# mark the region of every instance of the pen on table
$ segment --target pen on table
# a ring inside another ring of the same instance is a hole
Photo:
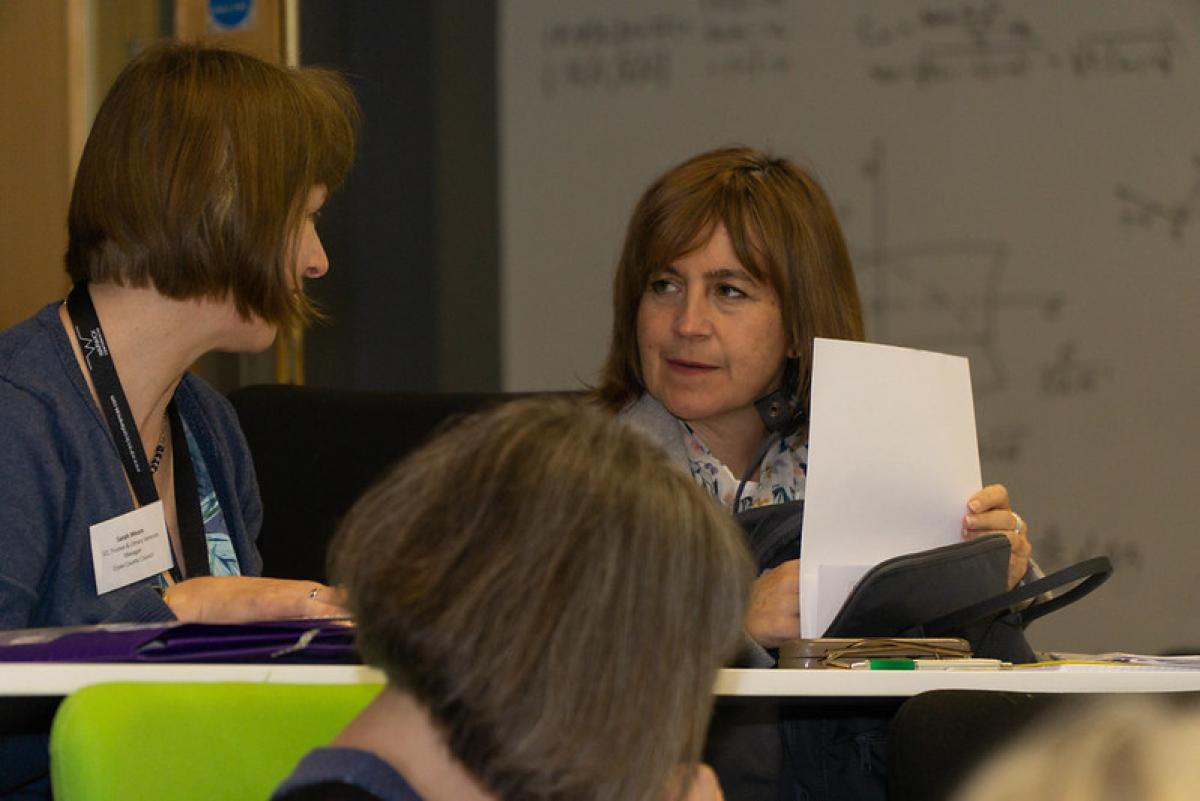
[[[930,659],[915,659],[916,669],[921,670],[993,670],[1011,667],[1011,663],[992,658],[967,657],[965,658]]]
[[[877,658],[855,662],[850,665],[851,669],[864,670],[916,670],[916,665],[915,660],[908,658]]]
[[[851,669],[862,670],[947,670],[993,670],[1011,667],[1011,664],[997,659],[981,658],[914,659],[910,658],[878,658],[855,662],[850,665]]]

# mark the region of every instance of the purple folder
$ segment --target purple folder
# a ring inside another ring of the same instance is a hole
[[[188,623],[121,624],[43,629],[30,629],[0,632],[0,662],[52,661],[57,662],[192,662],[352,664],[362,662],[354,646],[354,627],[347,619],[312,618],[304,619],[236,624]]]

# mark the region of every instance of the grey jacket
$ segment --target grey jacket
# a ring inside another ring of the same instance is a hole
[[[680,422],[662,404],[648,394],[643,394],[640,398],[624,408],[617,415],[618,419],[640,434],[663,451],[671,462],[685,472],[689,471],[688,459],[680,429]],[[775,661],[770,653],[745,633],[743,647],[738,659],[738,666],[744,667],[765,668],[774,667]]]

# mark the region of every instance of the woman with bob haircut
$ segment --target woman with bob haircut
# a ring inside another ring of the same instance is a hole
[[[330,547],[331,576],[346,592],[364,658],[387,674],[385,689],[331,744],[306,756],[273,797],[278,801],[310,798],[453,799],[656,801],[721,797],[710,772],[696,767],[711,705],[715,672],[737,645],[753,568],[737,525],[656,449],[598,409],[561,399],[524,399],[472,417],[413,453],[353,506]]]
[[[803,499],[807,466],[807,422],[814,337],[860,340],[864,337],[863,313],[846,243],[828,197],[814,178],[795,164],[751,148],[737,147],[704,152],[667,171],[646,189],[633,210],[613,285],[613,325],[608,356],[595,394],[600,403],[659,447],[671,463],[732,512]],[[828,777],[855,760],[842,760],[839,742],[863,742],[878,735],[879,720],[865,719],[865,730],[837,731],[797,710],[785,710],[781,732],[766,710],[722,710],[709,741],[709,756],[730,798],[776,797],[776,782],[793,783],[780,797],[826,798],[852,792]],[[754,582],[745,627],[747,642],[739,663],[758,668],[774,665],[771,649],[800,636],[799,561],[793,558],[764,570]],[[989,485],[965,501],[964,540],[999,530],[1012,542],[1008,584],[1016,585],[1030,565],[1031,545],[1002,485]],[[882,768],[868,765],[870,792],[878,791]],[[831,749],[836,762],[811,765]]]
[[[671,460],[724,505],[736,511],[803,498],[807,457],[807,414],[810,398],[813,338],[864,339],[863,315],[846,243],[828,198],[815,179],[792,162],[748,148],[727,148],[701,154],[666,172],[644,192],[632,215],[614,282],[612,337],[597,394],[602,403],[661,447]],[[765,650],[799,636],[798,567],[793,559],[757,579],[745,630]],[[1031,551],[1024,522],[1011,510],[1006,488],[993,484],[967,499],[963,538],[1002,531],[1013,544],[1008,583],[1015,585],[1029,565]],[[764,398],[790,413],[773,432],[754,403]],[[772,664],[762,650],[758,662]]]
[[[340,612],[333,591],[314,583],[260,578],[262,563],[255,546],[262,514],[253,465],[231,405],[187,369],[208,351],[255,352],[269,347],[279,330],[299,326],[314,314],[302,281],[324,275],[329,265],[313,223],[329,191],[343,182],[354,155],[358,109],[347,83],[328,71],[286,69],[238,52],[198,45],[161,44],[144,51],[123,70],[100,107],[82,155],[70,200],[66,268],[75,285],[66,302],[56,302],[0,335],[0,530],[0,628],[47,627],[122,621],[241,621]]]

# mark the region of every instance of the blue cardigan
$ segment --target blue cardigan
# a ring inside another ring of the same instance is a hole
[[[88,527],[135,508],[116,447],[90,393],[58,316],[58,302],[0,334],[0,629],[77,625],[107,622],[144,622],[172,620],[173,616],[149,579],[97,596]],[[263,566],[255,545],[263,515],[252,460],[230,403],[200,379],[190,374],[184,376],[174,396],[181,415],[201,450],[213,481],[243,575],[259,575]]]
[[[291,774],[273,793],[270,801],[296,801],[329,798],[386,801],[423,801],[400,773],[374,753],[354,748],[340,747],[322,747],[313,750],[303,757]]]

